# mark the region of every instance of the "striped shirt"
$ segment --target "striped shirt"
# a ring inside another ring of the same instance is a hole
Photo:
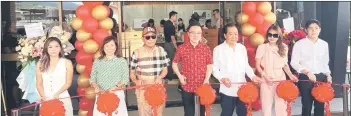
[[[163,48],[159,46],[155,46],[151,53],[144,46],[135,50],[132,55],[132,59],[130,65],[130,69],[132,70],[136,70],[136,76],[143,80],[153,79],[160,75],[162,68],[166,67],[170,64],[167,63],[170,61],[167,57],[167,54]]]
[[[96,59],[93,64],[92,71],[90,77],[90,82],[96,83],[99,87],[100,92],[101,91],[104,91],[112,88],[119,84],[121,82],[125,84],[126,86],[129,82],[129,74],[128,65],[127,61],[123,58],[119,58],[115,57],[111,59]]]

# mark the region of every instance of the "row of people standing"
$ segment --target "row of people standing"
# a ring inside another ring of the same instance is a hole
[[[255,75],[248,63],[246,48],[242,44],[237,44],[238,36],[238,30],[234,25],[230,24],[226,25],[223,30],[226,41],[215,48],[213,53],[213,57],[210,49],[207,45],[200,42],[202,38],[202,27],[198,24],[193,24],[188,27],[189,43],[174,47],[177,49],[173,59],[172,67],[179,79],[183,89],[182,94],[185,116],[193,116],[195,112],[194,90],[201,85],[208,82],[211,74],[223,83],[220,87],[222,116],[231,116],[235,108],[239,116],[246,116],[246,107],[236,95],[239,85],[229,84],[232,82],[246,82],[245,73],[252,80],[256,82],[262,82],[261,87],[261,92],[263,112],[264,116],[271,116],[270,112],[273,101],[276,101],[276,115],[286,115],[284,108],[286,104],[281,98],[277,97],[274,90],[277,85],[271,81],[280,80],[284,80],[284,71],[293,81],[298,79],[293,76],[288,68],[287,55],[288,48],[282,42],[282,36],[279,27],[273,25],[268,30],[266,35],[268,41],[264,44],[259,46],[256,56],[257,63],[256,67],[262,78]],[[145,45],[133,52],[130,68],[129,68],[126,60],[117,55],[118,47],[116,38],[112,37],[107,37],[104,41],[101,51],[102,56],[94,61],[90,81],[97,91],[104,91],[109,90],[121,98],[119,107],[114,114],[122,116],[127,116],[128,114],[122,91],[112,91],[113,89],[125,87],[128,84],[129,78],[137,85],[150,84],[159,84],[163,83],[163,78],[169,73],[167,69],[170,59],[165,49],[156,45],[156,31],[152,28],[145,28],[142,37]],[[69,97],[68,90],[72,82],[73,72],[73,67],[71,62],[63,57],[61,41],[55,37],[47,39],[44,45],[43,55],[36,67],[37,88],[42,100],[48,100],[58,98]],[[328,64],[329,60],[328,45],[326,42],[318,38],[320,31],[320,23],[315,20],[311,20],[306,23],[307,38],[297,42],[294,46],[291,63],[292,67],[300,73],[299,80],[305,80],[331,82],[331,76]],[[324,104],[314,100],[310,92],[314,84],[313,82],[299,82],[299,87],[302,98],[302,116],[310,116],[313,102],[315,106],[314,113],[318,116],[324,115],[323,108]],[[143,89],[141,88],[136,90],[139,113],[140,116],[148,116],[152,114],[151,108],[147,103],[143,95]],[[73,116],[73,111],[72,104],[69,98],[62,99],[65,107],[67,116]],[[164,104],[158,108],[158,115],[163,115]],[[204,116],[204,107],[201,105],[201,115]],[[95,109],[94,114],[99,115],[103,115]],[[181,70],[179,70],[178,64],[180,62]],[[175,16],[170,13],[170,17]],[[264,69],[260,69],[261,65]],[[174,40],[171,35],[171,40]]]

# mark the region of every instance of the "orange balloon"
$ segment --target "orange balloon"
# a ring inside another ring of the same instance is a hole
[[[76,36],[77,40],[82,41],[80,42],[84,42],[92,37],[92,34],[84,31],[85,30],[81,29],[77,31]]]
[[[77,17],[75,17],[72,21],[72,25],[71,23],[72,27],[76,30],[79,30],[82,26],[82,20]]]
[[[94,40],[90,39],[86,41],[85,41],[83,45],[83,50],[87,53],[91,53],[92,54],[96,52],[99,48],[99,45]]]
[[[261,13],[263,15],[269,12],[271,12],[272,8],[271,3],[269,2],[261,2],[257,7],[257,12]]]
[[[77,64],[76,67],[77,72],[80,74],[82,74],[84,71],[86,66],[84,65]]]
[[[265,22],[267,22],[271,24],[274,24],[276,21],[276,16],[273,12],[269,12],[265,14],[264,17]]]
[[[250,36],[255,33],[256,29],[257,28],[252,25],[248,23],[246,23],[242,25],[242,34],[246,36]]]
[[[236,23],[242,24],[247,23],[249,20],[249,16],[248,15],[244,13],[240,13],[237,17],[236,21],[238,22]]]
[[[250,41],[251,45],[255,46],[256,47],[260,46],[259,45],[263,44],[265,39],[264,38],[261,34],[257,33],[254,34],[250,36]]]
[[[110,11],[108,7],[104,5],[99,5],[95,7],[94,7],[92,11],[92,16],[96,19],[100,21],[101,20],[105,19],[110,15]]]
[[[82,88],[86,88],[90,86],[89,77],[85,75],[80,74],[82,75],[79,75],[78,79],[77,80],[78,86]]]
[[[90,87],[86,89],[85,94],[87,99],[91,100],[95,100],[96,96],[95,89],[94,87]]]
[[[113,27],[113,22],[111,18],[107,18],[105,19],[100,21],[99,24],[99,28],[106,29],[107,30],[111,30]]]

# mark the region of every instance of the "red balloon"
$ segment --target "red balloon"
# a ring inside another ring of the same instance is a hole
[[[255,14],[256,12],[256,3],[254,2],[244,2],[242,6],[243,10],[243,12],[249,15]]]
[[[89,110],[87,114],[87,116],[93,116],[93,109],[91,110]]]
[[[264,22],[264,18],[260,13],[256,13],[252,15],[249,15],[249,23],[256,27],[257,27],[263,23]]]
[[[256,48],[250,44],[250,38],[246,36],[243,36],[244,44],[244,45],[247,49],[252,48]]]
[[[77,93],[80,97],[81,96],[85,95],[85,92],[86,88],[77,87]]]
[[[84,71],[84,74],[87,75],[91,75],[92,67],[93,62],[92,64],[92,62],[88,62],[87,64],[86,62],[86,67]]]
[[[81,42],[77,40],[75,43],[75,48],[79,51],[83,51],[83,46],[84,42]]]
[[[78,64],[82,64],[87,66],[86,67],[85,69],[87,69],[88,65],[85,65],[92,62],[93,60],[93,56],[94,58],[93,54],[90,54],[83,51],[78,51],[77,55],[75,57]]]
[[[93,34],[93,40],[95,40],[98,44],[100,47],[101,47],[105,38],[109,36],[109,32],[105,29],[100,29],[96,30]]]
[[[255,58],[256,52],[256,48],[247,48],[247,52],[248,58],[249,62],[248,60],[250,66],[253,67],[255,67],[256,62]]]
[[[87,18],[92,17],[91,13],[91,9],[87,6],[85,5],[80,5],[76,10],[76,16],[81,19],[83,20]]]
[[[89,1],[85,1],[82,3],[88,7],[88,8],[92,9],[96,6],[98,5],[102,5],[103,3],[103,1],[93,1],[95,2]]]
[[[266,38],[266,34],[268,30],[268,28],[272,25],[266,22],[264,22],[260,25],[258,25],[257,30],[257,32],[261,34],[263,37],[264,35],[265,40]]]
[[[88,99],[84,97],[80,99],[79,104],[79,108],[86,111],[93,109],[94,103],[94,101],[90,100],[88,100]]]
[[[84,19],[82,24],[83,30],[87,32],[92,33],[97,30],[99,25],[98,26],[98,21],[96,19],[92,18],[88,18]]]
[[[256,7],[261,3],[263,2],[254,2],[256,5]]]

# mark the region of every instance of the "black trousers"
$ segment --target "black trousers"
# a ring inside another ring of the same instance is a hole
[[[182,98],[182,100],[184,108],[184,116],[194,116],[195,114],[195,93],[185,92],[187,91],[182,90],[181,94]],[[205,107],[204,105],[200,105],[200,116],[205,116]]]
[[[240,101],[239,97],[234,97],[225,95],[221,93],[220,92],[221,98],[221,107],[222,109],[221,116],[232,116],[235,108],[237,108],[236,111],[237,116],[246,116],[247,112],[246,104],[245,104],[241,101]]]
[[[324,103],[319,102],[316,100],[314,98],[311,93],[312,91],[313,86],[314,88],[315,83],[311,82],[303,81],[299,81],[298,84],[301,96],[302,110],[302,116],[311,116],[312,104],[314,104],[314,116],[324,116]],[[327,78],[324,74],[320,73],[321,74],[315,74],[317,82],[318,81],[327,82]],[[300,74],[299,76],[299,80],[309,80],[308,76],[304,74]]]

